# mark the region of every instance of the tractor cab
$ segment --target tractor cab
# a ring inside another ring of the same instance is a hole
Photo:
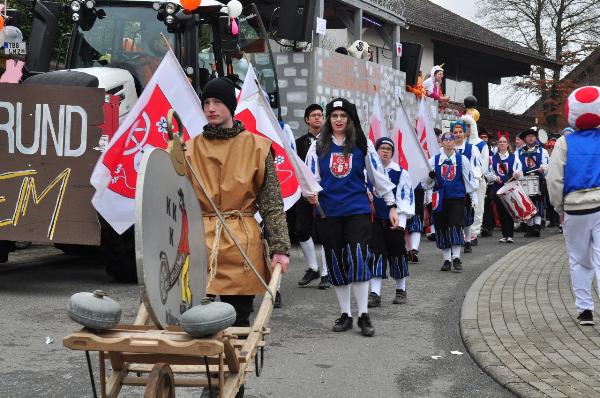
[[[69,4],[69,15],[74,25],[66,60],[66,68],[84,72],[97,76],[101,87],[129,102],[126,97],[135,93],[137,98],[152,76],[169,47],[173,50],[196,92],[200,94],[203,87],[210,79],[219,76],[229,76],[240,88],[250,62],[254,65],[259,79],[271,100],[271,105],[277,114],[279,109],[276,73],[267,35],[255,5],[251,4],[244,7],[242,13],[233,21],[229,15],[227,5],[214,0],[202,0],[201,5],[192,12],[185,11],[178,0],[165,2],[154,2],[142,0],[105,1],[75,0]],[[121,111],[122,116],[131,106],[130,102]],[[237,23],[237,30],[231,26]]]

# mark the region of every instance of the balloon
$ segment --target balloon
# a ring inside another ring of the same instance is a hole
[[[466,113],[470,115],[472,115],[471,116],[475,122],[479,122],[478,121],[480,118],[480,113],[474,108],[469,108]]]
[[[466,96],[463,102],[466,108],[475,108],[477,105],[477,101],[476,97],[472,96]]]
[[[183,8],[187,11],[191,11],[195,10],[200,6],[201,0],[181,0],[181,4]]]
[[[237,0],[230,0],[227,5],[228,9],[229,17],[234,18],[238,18],[242,13],[243,9],[243,5]]]
[[[237,23],[235,19],[236,18],[231,18],[231,32],[233,36],[237,36],[239,33],[239,28]]]
[[[5,24],[5,20],[3,16],[1,14],[0,16],[0,30],[1,32],[4,28]]]

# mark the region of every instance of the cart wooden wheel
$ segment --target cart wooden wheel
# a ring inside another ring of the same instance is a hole
[[[157,363],[153,368],[149,376],[145,391],[144,398],[175,398],[175,386],[173,373],[169,365],[165,363]]]

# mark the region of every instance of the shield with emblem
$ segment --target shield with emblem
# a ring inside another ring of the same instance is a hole
[[[535,169],[536,167],[536,161],[534,157],[527,157],[526,160],[526,164],[528,169]]]
[[[447,181],[452,181],[455,179],[456,175],[456,165],[452,164],[453,165],[443,164],[441,169],[443,178]]]
[[[339,152],[337,153],[332,153],[330,160],[330,170],[333,175],[338,178],[342,178],[348,176],[352,168],[352,154],[344,155],[344,153]]]
[[[502,177],[505,176],[506,176],[506,172],[507,168],[508,168],[506,163],[501,162],[499,163],[498,163],[496,168],[497,170],[497,174]]]

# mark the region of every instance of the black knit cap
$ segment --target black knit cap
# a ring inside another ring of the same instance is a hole
[[[346,112],[350,116],[348,117],[354,118],[354,114],[356,110],[355,106],[347,100],[343,98],[336,98],[326,105],[326,112],[327,118],[331,118],[331,113],[336,110],[342,110]]]
[[[361,149],[365,156],[366,156],[368,150],[368,146],[366,136],[362,128],[356,107],[354,104],[343,98],[336,98],[326,105],[326,112],[327,118],[331,118],[332,112],[336,110],[342,110],[347,113],[352,120],[354,124],[354,128],[356,129],[356,143],[357,147]]]
[[[305,119],[308,118],[311,113],[316,110],[323,112],[323,108],[318,104],[310,104],[305,110],[304,117]]]
[[[235,86],[229,79],[221,77],[210,80],[205,86],[201,96],[202,104],[208,98],[215,98],[223,102],[230,111],[233,118],[235,114],[235,110],[237,106],[237,99],[235,93]]]
[[[529,129],[522,132],[518,135],[520,139],[524,141],[527,135],[533,134],[537,139],[538,135],[538,134],[536,130],[532,129]]]
[[[378,139],[377,139],[375,143],[375,149],[378,150],[381,145],[386,144],[390,146],[392,150],[392,154],[394,154],[395,148],[395,147],[394,143],[392,139],[388,137],[382,137]]]

